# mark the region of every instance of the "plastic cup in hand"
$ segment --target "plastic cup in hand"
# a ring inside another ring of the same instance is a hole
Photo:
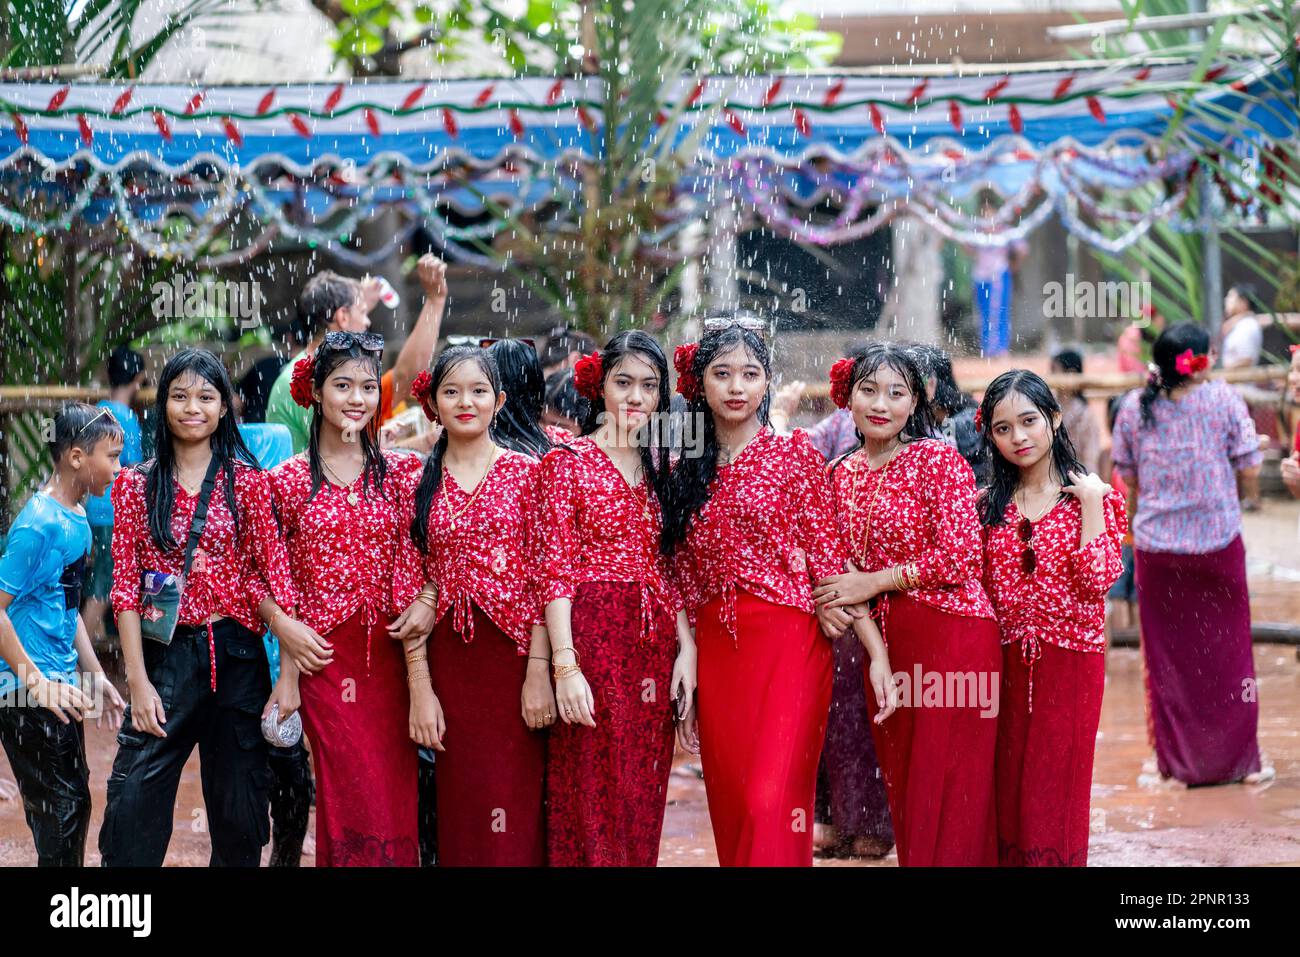
[[[395,309],[400,303],[400,296],[391,284],[383,277],[379,276],[377,279],[380,289],[380,300],[384,305],[390,309]]]

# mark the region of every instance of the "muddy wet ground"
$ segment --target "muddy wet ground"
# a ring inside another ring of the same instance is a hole
[[[1260,746],[1277,775],[1271,783],[1187,789],[1154,783],[1141,773],[1150,753],[1147,742],[1138,650],[1122,647],[1108,652],[1106,687],[1093,782],[1090,863],[1096,866],[1121,865],[1201,866],[1240,865],[1300,865],[1300,666],[1295,645],[1261,644],[1254,647],[1261,703]],[[1249,557],[1253,613],[1256,621],[1300,624],[1300,503],[1268,500],[1264,512],[1246,517],[1245,532]],[[695,760],[679,754],[671,782],[659,863],[668,866],[706,866],[716,864],[702,782],[694,772]],[[186,767],[174,814],[174,833],[167,865],[206,865],[208,856],[196,755]],[[95,842],[104,807],[104,787],[115,748],[114,734],[91,726],[87,731],[94,809],[87,865],[100,863]],[[0,798],[0,866],[34,865],[35,856],[19,802]],[[0,754],[0,780],[12,778],[6,760]],[[865,862],[818,862],[822,866],[855,866]],[[895,866],[893,854],[875,866]],[[308,853],[302,862],[309,867],[314,858]]]

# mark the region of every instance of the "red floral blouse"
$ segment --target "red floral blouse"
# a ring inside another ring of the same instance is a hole
[[[444,467],[442,482],[431,501],[429,519],[429,555],[421,554],[408,532],[414,515],[414,491],[422,472],[414,472],[410,477],[394,591],[398,608],[406,608],[427,581],[437,585],[437,620],[452,609],[454,629],[467,641],[473,640],[473,617],[470,604],[477,605],[517,646],[519,655],[528,654],[533,624],[543,622],[535,588],[541,547],[538,536],[540,464],[530,456],[507,450],[502,452],[476,489],[464,490]]]
[[[908,597],[951,614],[982,618],[996,617],[981,582],[982,554],[974,475],[969,465],[955,448],[937,439],[915,440],[900,448],[886,465],[871,470],[864,450],[856,451],[831,466],[836,514],[846,539],[850,557],[861,571],[876,571],[913,562],[918,574],[918,586],[907,591]],[[889,593],[885,594],[875,610],[883,616]]]
[[[405,477],[422,467],[418,456],[385,450],[386,475],[382,491],[365,487],[362,478],[346,489],[325,479],[312,497],[310,465],[306,453],[299,453],[276,467],[270,474],[276,511],[280,519],[300,598],[298,618],[323,637],[361,609],[367,616],[367,634],[378,616],[394,614],[392,591],[404,507],[402,494],[409,484]],[[357,501],[351,504],[348,496],[355,494]]]
[[[542,609],[559,598],[573,598],[580,584],[597,581],[637,583],[641,589],[642,640],[648,640],[656,634],[656,612],[674,619],[681,606],[660,551],[662,512],[647,478],[632,489],[606,452],[589,437],[580,437],[548,453],[541,461],[542,551],[537,591]]]
[[[717,596],[723,597],[723,621],[735,641],[735,597],[738,586],[763,600],[815,613],[811,591],[818,580],[844,571],[845,550],[832,511],[831,491],[825,475],[825,461],[804,431],[796,429],[792,436],[779,436],[765,426],[730,464],[719,466],[708,500],[690,523],[685,540],[673,556],[674,575],[693,625],[699,608]]]
[[[298,601],[287,552],[273,513],[269,474],[238,461],[234,466],[235,503],[239,513],[238,532],[226,499],[225,468],[218,469],[208,503],[207,515],[181,599],[178,624],[194,626],[208,624],[212,689],[216,684],[214,641],[209,623],[227,616],[260,635],[266,628],[256,608],[270,594],[283,609],[292,610]],[[142,572],[151,571],[180,575],[184,565],[184,551],[198,499],[173,479],[174,491],[171,531],[177,547],[167,553],[158,548],[150,534],[145,503],[146,475],[135,467],[124,470],[113,485],[114,527],[112,540],[113,586],[109,597],[116,618],[125,610],[144,614],[141,585]]]
[[[1043,517],[1034,523],[1029,545],[1035,553],[1036,566],[1030,575],[1022,571],[1022,555],[1026,547],[1019,534],[1022,516],[1014,503],[1008,503],[1002,525],[982,528],[984,544],[984,584],[995,607],[1004,645],[1020,641],[1026,664],[1039,657],[1041,641],[1074,651],[1102,653],[1104,649],[1104,597],[1122,572],[1121,546],[1128,526],[1124,498],[1114,489],[1103,500],[1105,532],[1080,547],[1082,520],[1081,504],[1072,496],[1065,496]]]

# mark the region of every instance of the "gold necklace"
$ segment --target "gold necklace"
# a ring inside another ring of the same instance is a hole
[[[356,506],[359,502],[359,497],[356,492],[352,487],[361,477],[361,473],[350,483],[344,482],[343,480],[323,456],[319,456],[319,460],[325,469],[337,484],[348,491],[346,498],[349,505]]]
[[[445,488],[444,487],[443,499],[447,512],[451,529],[455,531],[457,519],[463,517],[473,504],[484,485],[491,470],[501,451],[501,447],[494,445],[492,455],[480,479],[474,487],[466,503],[458,510],[453,510]]]
[[[1039,521],[1043,518],[1052,510],[1059,499],[1061,489],[1061,485],[1057,483],[1051,494],[1048,503],[1035,518],[1028,518],[1027,497],[1023,489],[1020,490],[1021,496],[1017,506],[1021,513],[1022,517],[1029,521],[1031,525]]]
[[[872,516],[890,465],[903,446],[901,441],[895,447],[881,469],[880,476],[868,507],[863,536],[862,555],[862,560],[865,566],[867,559]],[[855,480],[853,496],[855,509],[859,498],[858,493],[861,477],[861,473]],[[870,471],[870,459],[864,447],[863,451],[867,467],[866,471]]]

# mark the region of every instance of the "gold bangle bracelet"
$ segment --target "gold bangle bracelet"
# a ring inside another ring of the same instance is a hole
[[[580,663],[580,657],[574,646],[569,646],[565,647],[552,649],[552,661],[554,661],[555,656],[561,653],[570,652],[574,655],[574,666]]]
[[[574,665],[560,666],[553,669],[553,678],[557,680],[566,677],[576,674],[581,674],[581,670],[575,663]]]

